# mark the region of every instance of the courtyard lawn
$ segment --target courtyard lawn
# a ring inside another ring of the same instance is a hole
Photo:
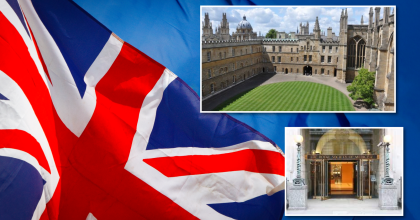
[[[301,81],[295,81],[291,82],[287,82],[275,83],[257,87],[247,92],[234,97],[236,99],[231,99],[226,101],[216,108],[215,110],[226,111],[353,111],[355,110],[351,102],[346,95],[336,89],[329,86],[317,83]]]

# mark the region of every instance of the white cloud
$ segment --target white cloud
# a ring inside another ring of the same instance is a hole
[[[278,31],[284,31],[289,32],[294,31],[298,28],[300,23],[306,24],[308,21],[310,26],[309,31],[312,32],[315,24],[316,17],[318,17],[321,30],[326,32],[328,27],[331,27],[337,36],[339,33],[340,19],[341,13],[344,8],[338,7],[282,7],[276,8],[270,7],[258,7],[252,8],[246,7],[240,8],[236,7],[232,9],[228,10],[228,7],[205,7],[202,12],[208,12],[214,28],[218,26],[222,18],[222,13],[227,13],[227,18],[230,25],[230,32],[236,31],[237,24],[242,20],[243,15],[246,15],[247,20],[250,22],[255,32],[261,31],[264,35],[271,29],[275,29]],[[362,14],[364,18],[364,24],[368,23],[368,17],[369,7],[365,7],[361,8],[349,8],[347,9],[349,24],[360,24]]]

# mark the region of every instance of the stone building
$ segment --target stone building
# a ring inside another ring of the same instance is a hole
[[[213,74],[212,77],[222,75],[219,70],[221,63],[241,63],[251,55],[260,62],[251,64],[252,65],[258,64],[258,69],[250,68],[251,73],[272,72],[283,74],[295,73],[309,75],[322,75],[336,78],[337,83],[351,83],[358,74],[359,70],[363,67],[376,73],[374,98],[380,110],[394,111],[394,81],[395,77],[394,64],[394,53],[395,49],[394,36],[394,13],[386,6],[383,11],[383,19],[380,19],[381,8],[375,7],[375,15],[371,7],[369,17],[369,23],[365,25],[362,16],[360,24],[348,24],[348,16],[347,9],[342,10],[340,20],[340,29],[337,36],[329,26],[326,33],[322,31],[317,17],[311,34],[309,23],[299,25],[300,31],[292,32],[277,32],[277,39],[263,39],[254,32],[251,25],[244,16],[232,36],[227,36],[229,24],[224,13],[222,22],[214,35],[212,31],[212,26],[206,13],[203,24],[202,47],[202,93],[203,99],[218,91],[226,89],[232,84],[221,85],[222,81],[209,80],[209,71]],[[247,56],[241,55],[229,56],[236,47],[236,51],[248,49]],[[228,71],[238,71],[238,66],[234,69],[227,67]],[[223,53],[220,57],[218,53]],[[210,60],[208,55],[210,51]]]
[[[235,41],[236,40],[224,41],[217,41],[203,42],[202,47],[202,88],[202,93],[203,97],[207,97],[212,94],[229,88],[244,80],[263,72],[271,72],[274,70],[268,68],[271,64],[267,58],[263,54],[262,40],[258,40]]]

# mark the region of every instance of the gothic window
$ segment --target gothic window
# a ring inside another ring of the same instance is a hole
[[[315,69],[315,74],[317,74],[317,69]]]
[[[321,74],[324,74],[324,68],[321,68]]]
[[[332,53],[332,46],[329,46],[329,53]]]
[[[296,52],[299,52],[299,48],[296,48]]]
[[[228,69],[226,66],[224,72],[227,73]]]
[[[211,93],[214,93],[215,89],[215,85],[213,83],[210,85],[211,89]]]
[[[279,64],[281,61],[281,56],[279,56],[277,57]]]
[[[301,50],[303,50],[303,46],[301,46]]]
[[[351,68],[359,68],[363,65],[365,57],[365,48],[366,42],[359,36],[357,36],[349,40],[347,55],[347,66]]]
[[[272,46],[272,51],[275,52],[275,46]]]
[[[291,57],[291,61],[293,61],[293,57]]]
[[[291,48],[291,52],[293,52],[293,48]]]
[[[338,63],[338,56],[336,59],[336,63]]]
[[[222,59],[222,54],[223,53],[219,52],[219,59]]]
[[[236,81],[236,78],[234,74],[233,79],[233,83],[237,82]]]
[[[304,46],[304,50],[306,50],[306,46]]]
[[[329,69],[327,72],[327,75],[329,75]]]
[[[282,72],[284,72],[284,68],[282,68]]]
[[[235,56],[235,49],[232,49],[232,56]]]
[[[212,77],[211,73],[211,69],[208,69],[208,78],[211,78]]]
[[[329,56],[328,57],[328,63],[331,63],[331,58],[333,57]]]
[[[275,61],[275,57],[274,56],[271,57],[272,59],[273,64]]]
[[[322,46],[322,53],[325,53],[325,46]]]
[[[282,52],[282,48],[283,47],[279,46],[279,52]]]
[[[223,74],[223,68],[220,68],[219,73],[219,75]]]
[[[211,60],[211,52],[207,52],[207,61],[210,62]]]
[[[321,56],[321,63],[325,62],[324,61],[324,56]]]
[[[274,70],[276,73],[277,69],[276,66],[274,66]]]
[[[338,47],[336,47],[336,53],[338,53]]]
[[[309,62],[312,62],[312,55],[309,55]]]
[[[296,61],[299,62],[299,57],[296,57]]]
[[[293,73],[293,68],[292,69],[291,67],[290,72]]]
[[[304,60],[306,63],[307,59],[307,55],[304,55]]]

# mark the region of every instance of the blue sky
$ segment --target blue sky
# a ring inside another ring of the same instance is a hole
[[[209,12],[210,19],[213,23],[213,30],[220,22],[222,17],[222,13],[227,13],[228,21],[230,24],[230,33],[234,32],[239,21],[241,21],[244,14],[252,26],[254,31],[260,32],[265,35],[270,29],[275,29],[278,31],[287,31],[285,32],[295,31],[301,22],[304,23],[309,22],[310,28],[310,32],[312,32],[317,15],[318,17],[321,30],[326,31],[328,27],[332,27],[337,36],[339,33],[339,23],[341,12],[345,7],[267,7],[261,6],[263,7],[202,7],[202,21],[204,18],[204,13]],[[362,14],[366,25],[368,20],[369,7],[348,7],[349,24],[360,24]]]

